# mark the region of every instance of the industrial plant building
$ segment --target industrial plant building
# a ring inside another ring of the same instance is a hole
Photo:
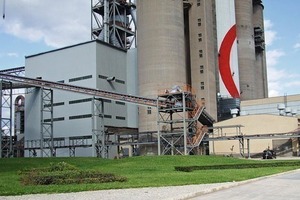
[[[14,76],[1,76],[8,82],[21,82],[26,89],[25,102],[25,115],[24,142],[25,156],[96,156],[110,158],[118,157],[125,154],[129,156],[153,154],[163,155],[190,154],[237,154],[244,151],[246,143],[232,144],[236,147],[240,144],[243,148],[228,150],[228,144],[224,145],[213,140],[219,139],[215,133],[221,126],[236,127],[245,127],[246,132],[257,134],[286,133],[298,127],[297,117],[271,116],[268,120],[281,120],[292,126],[257,130],[251,128],[255,125],[245,123],[254,114],[258,114],[258,104],[267,107],[271,102],[263,105],[262,101],[268,97],[268,93],[264,36],[263,11],[264,7],[261,0],[126,0],[91,0],[91,41],[33,55],[26,56],[25,65],[25,76],[30,79],[20,79]],[[266,144],[252,143],[251,149],[258,153],[266,148]],[[274,142],[267,141],[269,148],[275,147]],[[232,119],[232,114],[243,115],[248,115]],[[296,100],[295,110],[299,109],[300,102]],[[2,145],[2,149],[9,148],[8,142]],[[14,70],[2,72],[10,75]],[[5,83],[3,89],[9,88],[9,84]],[[12,88],[17,88],[17,84],[10,84]],[[257,120],[264,116],[253,117]],[[288,97],[285,105],[291,100]],[[240,135],[240,131],[233,134]]]

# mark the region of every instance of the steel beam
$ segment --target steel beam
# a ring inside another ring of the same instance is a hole
[[[55,157],[55,153],[53,137],[53,90],[49,89],[41,88],[41,119],[40,123],[41,139],[41,147],[40,145],[41,153],[41,157],[45,156],[48,157]]]

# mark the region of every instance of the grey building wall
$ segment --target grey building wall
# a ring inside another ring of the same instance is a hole
[[[127,52],[103,43],[99,41],[91,41],[39,54],[26,57],[26,76],[31,78],[40,77],[46,80],[55,81],[104,90],[127,94],[127,93],[136,94],[137,82],[136,74],[133,73],[136,69],[136,54],[135,50]],[[91,118],[92,108],[91,96],[63,91],[58,90],[54,90],[53,94],[54,132],[54,137],[63,137],[92,135],[92,122]],[[116,101],[104,100],[104,120],[105,126],[124,127],[137,128],[137,106],[133,105],[129,105]],[[40,126],[41,114],[40,110],[41,98],[39,89],[30,89],[26,96],[25,113],[25,140],[40,140]],[[91,155],[92,150],[81,149],[76,155]],[[70,153],[64,149],[59,155],[67,156]],[[106,77],[114,76],[115,80],[111,82],[107,81]]]
[[[189,72],[191,79],[191,85],[196,94],[197,100],[204,99],[207,112],[215,119],[217,119],[217,93],[218,89],[217,85],[217,79],[218,75],[217,64],[218,57],[216,29],[215,6],[215,0],[206,0],[200,2],[196,0],[191,0],[191,7],[189,11],[190,47],[190,54],[191,72]]]
[[[268,96],[268,83],[267,76],[266,55],[265,47],[264,20],[264,15],[263,13],[264,7],[261,0],[254,0],[253,7],[253,23],[254,29],[258,29],[258,33],[254,32],[255,46],[255,57],[256,55],[255,67],[257,70],[257,77],[256,81],[258,90],[257,89],[258,97],[261,98],[267,98]]]
[[[284,112],[287,110],[283,110],[282,114],[285,115],[290,116],[294,115],[292,113],[293,111],[295,116],[300,116],[300,95],[288,95],[290,96],[273,97],[261,99],[251,100],[245,101],[241,101],[241,115],[265,114],[279,115],[280,114],[278,108],[279,104],[283,106],[292,112],[288,113]]]
[[[138,60],[139,91],[139,95],[153,98],[157,98],[158,93],[171,88],[175,85],[185,85],[187,82],[187,74],[185,52],[184,21],[183,8],[183,4],[182,0],[146,0],[137,0],[137,25],[138,29],[137,34]],[[154,111],[152,114],[147,114],[147,108],[140,107],[139,112],[139,127],[140,131],[152,131],[157,129],[157,116]]]

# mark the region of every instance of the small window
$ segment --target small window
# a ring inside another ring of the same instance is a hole
[[[125,105],[125,103],[123,102],[116,101],[115,103],[119,105]]]
[[[201,26],[201,20],[202,22],[201,18],[198,18],[198,26]]]
[[[121,116],[116,116],[116,119],[121,120],[126,120],[126,118]]]
[[[69,79],[69,82],[81,81],[82,80],[91,79],[92,77],[92,75],[88,75],[86,76],[78,77]]]
[[[203,51],[201,50],[199,50],[199,57],[202,58],[203,56]]]
[[[201,42],[202,42],[202,33],[199,33],[198,36],[198,41]]]
[[[84,114],[86,115],[81,115],[71,116],[70,115],[69,120],[82,119],[86,118],[90,118],[93,116],[90,114]]]
[[[201,90],[204,90],[204,82],[201,82],[200,85]]]
[[[150,115],[152,113],[151,110],[153,108],[149,107],[147,109],[147,114]]]
[[[197,6],[199,7],[201,4],[200,0],[197,0]]]
[[[203,74],[204,72],[204,66],[202,65],[200,65],[200,73]]]
[[[125,84],[125,81],[119,79],[115,79],[115,82],[122,84]]]
[[[99,75],[97,76],[101,79],[107,79],[108,77],[103,75]]]

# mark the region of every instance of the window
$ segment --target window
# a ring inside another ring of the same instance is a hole
[[[201,42],[202,40],[202,33],[199,33],[198,36],[198,41]]]
[[[103,99],[101,100],[106,103],[111,103],[112,101],[111,100]]]
[[[201,90],[204,90],[204,82],[201,82],[200,85]]]
[[[116,116],[116,119],[121,120],[126,120],[126,118],[121,116]]]
[[[53,118],[53,122],[60,121],[64,121],[65,118],[64,117],[60,117],[58,118]],[[51,119],[44,119],[44,122],[51,122]]]
[[[203,50],[199,50],[199,57],[202,58],[203,56]]]
[[[80,103],[89,102],[93,99],[90,98],[85,98],[87,99],[81,99],[77,100],[69,101],[69,104],[76,104]]]
[[[57,103],[53,103],[53,107],[57,106],[61,106],[64,105],[64,102],[59,102]],[[51,107],[51,104],[47,104],[43,107]]]
[[[200,65],[200,73],[203,74],[204,72],[204,66],[202,65]]]
[[[97,76],[101,79],[107,79],[109,77],[102,75]]]
[[[123,84],[125,84],[125,81],[119,79],[115,79],[115,82]]]
[[[198,18],[198,26],[201,26],[201,18]]]
[[[147,114],[150,115],[151,113],[151,109],[153,108],[149,107],[147,109]]]
[[[71,116],[70,115],[69,120],[79,119],[90,118],[92,117],[92,114],[87,114],[83,115]]]
[[[119,105],[125,105],[125,103],[123,102],[116,101],[115,103]]]
[[[201,3],[200,1],[202,0],[197,0],[197,5],[198,7],[202,4]]]
[[[110,115],[104,115],[104,118],[108,118],[111,119],[113,117]]]
[[[73,82],[87,79],[91,79],[92,77],[92,75],[88,75],[86,76],[78,77],[69,79],[69,82]]]

